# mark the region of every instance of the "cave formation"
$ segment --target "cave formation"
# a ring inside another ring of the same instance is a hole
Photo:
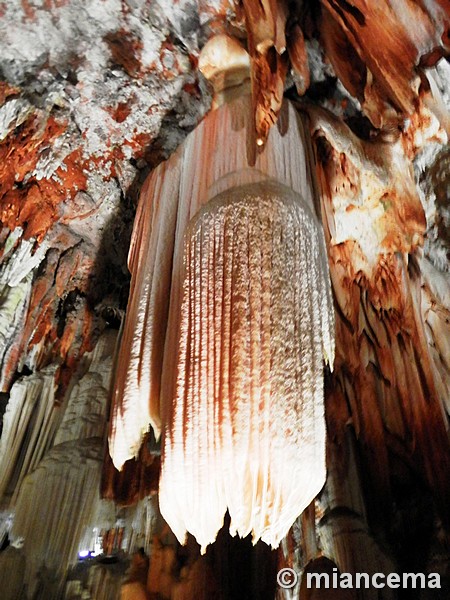
[[[91,599],[408,599],[448,598],[450,589],[450,294],[449,263],[450,3],[446,0],[319,0],[85,1],[0,2],[0,380],[1,384],[0,497],[0,597],[10,600]],[[307,589],[306,573],[334,573],[431,573],[440,575],[440,589]],[[287,567],[299,575],[291,588],[280,587],[276,574]]]

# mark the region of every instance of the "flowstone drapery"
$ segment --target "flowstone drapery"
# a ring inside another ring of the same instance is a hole
[[[227,509],[231,516],[230,531],[245,537],[248,533],[276,547],[295,519],[320,490],[325,480],[325,432],[323,402],[323,355],[332,363],[334,354],[334,318],[323,235],[314,211],[314,194],[309,172],[309,147],[299,118],[286,103],[279,127],[272,132],[262,153],[252,156],[250,106],[247,97],[211,113],[173,157],[153,173],[141,197],[131,250],[132,289],[118,362],[110,446],[111,455],[117,468],[135,454],[150,423],[162,435],[161,512],[181,542],[191,531],[203,549],[215,539]]]
[[[193,219],[186,232],[183,257],[181,310],[168,325],[178,327],[173,379],[162,395],[167,412],[160,491],[160,502],[163,515],[180,541],[190,530],[203,548],[214,541],[227,508],[231,516],[231,532],[244,537],[251,532],[255,541],[260,538],[276,548],[296,518],[320,490],[325,480],[325,430],[323,404],[323,355],[334,358],[332,305],[323,240],[317,221],[300,197],[279,184],[265,182],[235,188],[222,193],[205,205]],[[172,362],[169,357],[168,375]]]

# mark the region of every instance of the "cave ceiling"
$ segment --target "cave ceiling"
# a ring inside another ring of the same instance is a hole
[[[360,136],[391,140],[400,136],[408,158],[414,158],[427,145],[444,145],[448,123],[442,117],[448,88],[432,99],[427,69],[448,51],[449,10],[445,2],[417,3],[353,2],[289,3],[243,1],[237,5],[225,2],[107,2],[8,2],[1,5],[0,170],[0,218],[2,225],[2,276],[5,319],[0,330],[6,345],[2,354],[2,389],[7,392],[18,373],[57,362],[61,395],[81,355],[91,349],[108,320],[126,306],[128,276],[126,257],[137,194],[148,171],[169,155],[208,111],[212,92],[197,68],[200,49],[212,35],[226,32],[249,44],[257,131],[264,137],[276,117],[284,90],[305,104],[321,105],[348,123]],[[441,262],[445,261],[446,236],[441,218],[433,235],[438,239]],[[447,87],[448,67],[444,60],[438,66]]]

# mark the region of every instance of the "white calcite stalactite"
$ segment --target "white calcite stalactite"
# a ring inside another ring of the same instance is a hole
[[[161,512],[179,540],[184,541],[187,531],[191,532],[203,548],[214,541],[228,508],[231,518],[230,531],[244,537],[249,533],[276,548],[296,518],[319,492],[325,479],[325,431],[323,401],[323,356],[332,357],[332,305],[323,239],[316,219],[301,197],[282,185],[266,182],[234,188],[219,195],[201,209],[187,228],[182,269],[182,299],[180,311],[174,318],[180,325],[175,347],[169,349],[163,396],[167,410],[160,492]]]
[[[21,487],[16,505],[13,529],[13,537],[25,537],[24,549],[27,563],[27,574],[26,581],[29,595],[31,598],[40,584],[45,589],[45,598],[58,597],[59,589],[68,566],[76,560],[80,542],[88,526],[92,524],[98,501],[102,455],[102,440],[89,438],[84,440],[63,443],[53,447],[33,472],[26,477]],[[56,582],[56,587],[51,586],[51,582]]]
[[[3,429],[0,444],[0,499],[6,494],[10,485],[17,490],[25,476],[37,466],[52,442],[52,438],[59,416],[59,408],[55,406],[54,397],[55,386],[54,384],[55,366],[50,366],[38,373],[20,379],[13,385],[3,419]]]
[[[14,231],[10,232],[1,248],[0,257],[0,391],[9,391],[17,366],[21,367],[21,360],[20,335],[25,322],[31,296],[34,270],[42,261],[48,248],[45,242],[35,249],[35,240],[24,240],[20,237],[23,232],[22,228],[17,227]]]
[[[325,431],[323,413],[323,354],[333,363],[334,345],[334,319],[322,231],[315,217],[315,198],[309,142],[298,114],[288,102],[283,107],[277,127],[272,128],[266,145],[255,155],[250,98],[241,98],[212,112],[169,160],[155,170],[144,186],[136,218],[129,260],[132,275],[131,292],[117,366],[109,444],[111,457],[117,468],[137,454],[145,432],[151,424],[157,436],[163,431],[160,509],[181,542],[187,530],[194,533],[203,548],[214,540],[228,507],[232,517],[232,533],[250,534],[276,546],[296,517],[319,491],[325,480]]]
[[[72,389],[63,418],[54,439],[54,444],[26,477],[18,490],[12,534],[14,538],[24,537],[24,551],[27,563],[26,582],[29,597],[36,593],[38,598],[59,598],[67,568],[77,560],[78,551],[84,548],[83,544],[92,538],[93,527],[99,524],[101,514],[108,511],[99,495],[103,453],[103,438],[107,407],[107,392],[116,332],[110,330],[105,332],[90,355],[84,361],[85,374]]]
[[[30,299],[32,283],[32,278],[30,274],[13,286],[0,282],[0,390],[5,391],[8,389],[8,384],[11,377],[11,365],[15,366],[18,352],[18,343],[15,341],[19,332],[23,326]]]

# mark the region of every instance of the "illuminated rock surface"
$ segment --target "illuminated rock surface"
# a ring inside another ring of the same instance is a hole
[[[316,219],[300,197],[280,184],[266,182],[229,189],[211,200],[192,219],[185,233],[184,250],[175,268],[181,271],[181,307],[170,315],[168,326],[179,330],[174,345],[167,347],[162,398],[165,425],[160,490],[160,507],[163,515],[181,542],[189,530],[203,548],[215,540],[227,508],[231,517],[230,531],[244,537],[251,533],[255,543],[259,538],[276,548],[296,518],[319,492],[325,480],[325,434],[323,410],[323,356],[334,361],[334,317],[322,233]]]
[[[202,205],[215,195],[231,187],[272,178],[298,193],[311,211],[315,211],[312,181],[309,174],[310,150],[305,138],[303,125],[292,106],[286,103],[277,127],[272,129],[267,145],[256,155],[246,135],[251,135],[252,117],[248,98],[245,97],[214,111],[190,134],[185,142],[169,160],[159,166],[149,177],[142,190],[130,248],[129,265],[132,275],[130,295],[113,392],[113,405],[109,448],[114,464],[119,468],[138,453],[144,435],[150,424],[158,436],[161,429],[160,391],[164,357],[166,344],[175,344],[176,331],[167,327],[170,303],[175,311],[181,300],[180,277],[172,268],[173,259],[182,253],[184,234],[190,220]],[[164,369],[169,379],[173,376],[174,365]],[[203,168],[199,170],[197,165],[203,163]]]

